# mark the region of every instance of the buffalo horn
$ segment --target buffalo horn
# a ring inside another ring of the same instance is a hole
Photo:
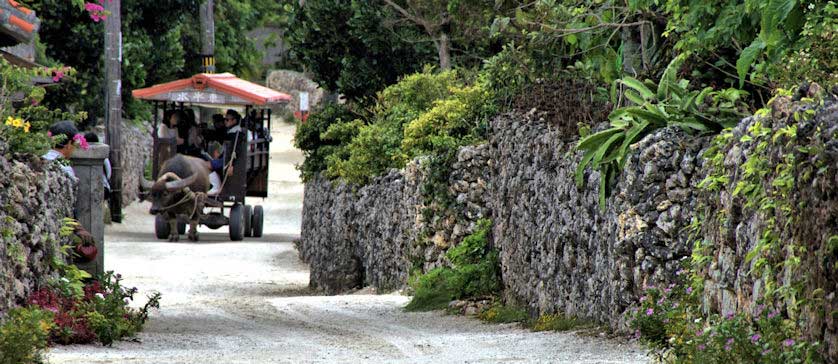
[[[192,184],[197,178],[197,174],[193,174],[193,175],[185,179],[178,179],[174,181],[166,183],[166,187],[169,192],[173,192],[181,190],[186,187]]]

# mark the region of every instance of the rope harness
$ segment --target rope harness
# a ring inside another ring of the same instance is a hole
[[[205,202],[207,197],[206,193],[200,192],[195,192],[191,191],[187,186],[184,190],[185,194],[179,201],[171,205],[166,206],[160,209],[163,211],[167,211],[173,208],[181,205],[191,200],[194,202],[192,212],[188,216],[190,219],[196,216],[196,212],[198,212],[198,206],[203,206]]]

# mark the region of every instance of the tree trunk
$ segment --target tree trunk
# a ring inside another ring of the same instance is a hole
[[[450,40],[446,32],[441,32],[438,38],[435,42],[438,52],[440,69],[444,70],[451,70],[450,53]]]

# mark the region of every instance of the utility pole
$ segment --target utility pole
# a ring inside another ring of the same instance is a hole
[[[214,38],[215,29],[214,24],[214,0],[206,0],[200,7],[200,22],[201,28],[202,50],[201,59],[202,57],[202,69],[204,73],[215,73],[214,44],[215,39]]]
[[[112,165],[110,208],[112,221],[120,223],[122,219],[122,208],[121,133],[122,123],[121,114],[122,110],[121,93],[121,66],[122,58],[121,9],[120,0],[103,1],[103,5],[108,14],[105,23],[105,52],[106,82],[105,109],[106,141],[110,145],[109,159]]]

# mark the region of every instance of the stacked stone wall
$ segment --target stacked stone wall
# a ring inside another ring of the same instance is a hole
[[[758,122],[774,131],[795,123],[793,116],[799,110],[780,100],[787,110],[771,115],[772,121],[747,117],[733,132],[733,142],[725,152],[725,167],[730,178],[721,191],[704,191],[697,186],[713,169],[703,156],[712,145],[712,137],[693,137],[674,127],[658,130],[632,146],[628,159],[604,207],[598,204],[599,173],[587,170],[581,188],[574,183],[575,171],[582,155],[573,148],[579,141],[535,112],[502,114],[491,121],[490,141],[480,146],[461,148],[449,180],[449,192],[457,201],[454,209],[424,217],[423,175],[421,160],[402,171],[393,171],[357,191],[345,185],[318,179],[307,184],[301,247],[312,268],[312,285],[348,275],[360,278],[329,287],[331,293],[368,284],[380,289],[403,288],[412,269],[428,270],[445,262],[444,252],[470,232],[476,219],[489,216],[494,222],[492,244],[499,249],[506,300],[540,313],[562,313],[597,320],[621,331],[626,328],[626,313],[650,286],[664,287],[676,281],[678,271],[688,262],[697,239],[710,246],[710,264],[698,272],[704,280],[703,302],[707,310],[722,313],[753,311],[764,283],[750,277],[753,262],[745,257],[760,240],[769,217],[745,206],[748,201],[733,193],[741,176],[741,165],[754,156],[758,144],[741,137]],[[798,145],[767,148],[767,158],[775,160],[795,152],[801,169],[793,174],[799,177],[789,196],[798,222],[783,229],[781,239],[803,246],[802,269],[794,273],[783,269],[778,272],[778,282],[804,282],[803,296],[818,301],[818,308],[800,313],[807,336],[822,341],[829,357],[838,358],[838,325],[833,314],[838,306],[838,255],[838,141],[838,103],[827,102],[810,122],[798,123]],[[807,162],[797,147],[804,145],[817,152]],[[332,268],[346,259],[350,251],[354,256],[344,270]],[[722,212],[729,218],[706,217]],[[703,226],[698,232],[690,226]]]
[[[10,308],[23,303],[31,292],[46,283],[48,279],[55,276],[52,265],[53,257],[60,257],[59,248],[61,239],[58,233],[65,217],[72,216],[75,197],[75,185],[55,163],[47,162],[33,156],[13,156],[6,152],[5,144],[0,140],[0,213],[0,318]]]

